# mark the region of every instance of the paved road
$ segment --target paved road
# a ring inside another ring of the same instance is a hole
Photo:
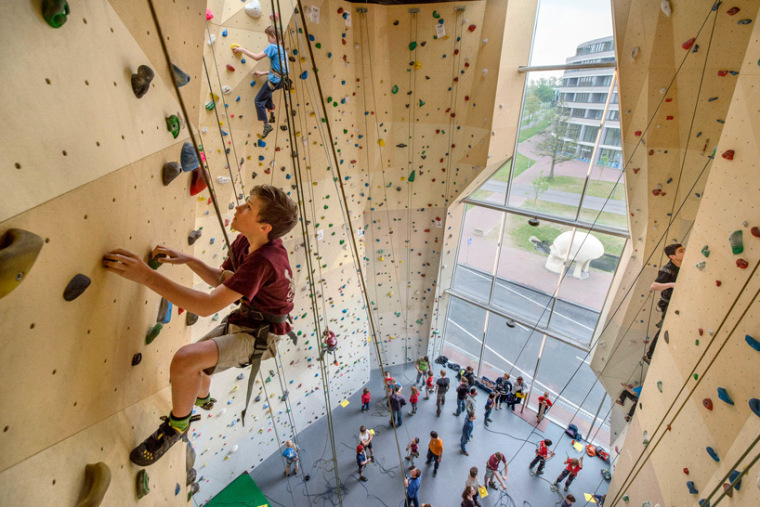
[[[504,309],[510,314],[519,316],[528,321],[537,322],[540,327],[547,327],[548,321],[548,329],[585,345],[589,344],[599,316],[598,312],[560,299],[556,301],[553,312],[546,306],[551,304],[551,295],[514,283],[498,277],[494,290],[493,305]],[[464,265],[458,265],[453,287],[481,301],[487,302],[491,284],[491,277]]]
[[[623,215],[627,213],[625,201],[615,200],[610,199],[609,201],[600,197],[586,196],[583,204],[583,208],[598,211],[603,210],[609,213]],[[580,200],[580,194],[549,189],[544,192],[540,195],[540,199],[546,201],[578,207]],[[511,188],[511,197],[521,197],[533,199],[534,193],[532,186],[514,182]],[[506,191],[507,183],[499,181],[488,180],[481,188],[503,195]]]

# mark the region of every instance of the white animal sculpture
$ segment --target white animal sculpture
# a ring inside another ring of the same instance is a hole
[[[590,262],[603,256],[605,251],[601,242],[591,234],[576,231],[574,237],[572,231],[567,231],[559,235],[550,246],[535,237],[531,237],[530,241],[534,243],[539,250],[549,254],[544,268],[554,273],[560,274],[569,248],[570,252],[568,262],[575,262],[575,267],[570,276],[579,279],[587,279],[589,275],[589,268]],[[572,248],[569,247],[572,236]]]

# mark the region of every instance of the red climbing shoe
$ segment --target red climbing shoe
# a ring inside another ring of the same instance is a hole
[[[130,454],[130,460],[135,464],[139,466],[148,466],[159,460],[173,445],[187,434],[189,427],[184,431],[180,431],[172,427],[169,423],[169,418],[163,415],[162,422],[157,430],[133,450]]]

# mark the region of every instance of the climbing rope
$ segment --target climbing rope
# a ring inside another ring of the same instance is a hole
[[[458,92],[458,83],[461,72],[461,41],[464,28],[461,19],[464,9],[456,9],[454,28],[455,33],[454,42],[454,50],[452,53],[456,57],[451,60],[456,60],[456,64],[452,63],[451,94],[451,99],[449,109],[451,112],[449,116],[449,134],[447,140],[446,153],[447,157],[446,180],[446,187],[444,201],[444,210],[448,211],[451,192],[450,190],[451,182],[454,177],[451,171],[452,165],[454,146],[454,131],[457,124],[457,120],[454,115],[457,113],[454,110],[457,102]]]
[[[202,174],[210,193],[211,198],[225,242],[229,251],[232,252],[231,245],[219,207],[218,203],[209,174],[202,165],[201,175]],[[153,0],[148,0],[148,3],[153,21],[156,28],[157,34],[169,73],[173,76],[173,71],[171,61],[165,41],[164,35],[155,10]],[[184,100],[174,79],[171,80],[176,96],[180,105],[183,117],[187,125],[191,125]],[[192,128],[188,128],[189,133],[198,161],[202,163],[202,158],[195,135]],[[229,256],[234,270],[236,266],[236,262],[233,255]]]

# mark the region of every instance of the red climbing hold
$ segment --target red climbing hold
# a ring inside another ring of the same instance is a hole
[[[468,30],[471,32],[474,32],[476,29],[477,28],[476,25],[473,24],[468,26]]]
[[[684,474],[689,475],[689,470],[688,468],[684,468],[683,470]]]
[[[728,160],[733,160],[734,158],[735,153],[734,150],[727,150],[723,152],[721,156],[725,159]]]
[[[673,99],[671,98],[667,98],[666,97],[665,102],[668,103],[672,102]]]
[[[666,116],[666,120],[673,120],[674,118],[675,117],[671,115],[667,115],[669,116]]]
[[[689,50],[691,48],[695,41],[695,38],[693,37],[682,44],[682,48],[685,50]]]
[[[760,227],[752,227],[751,230],[751,234],[755,237],[756,237],[760,238]]]
[[[207,188],[206,182],[201,173],[201,168],[196,168],[192,173],[192,177],[190,191],[190,195],[194,196],[198,194]]]
[[[736,260],[736,266],[741,269],[746,269],[748,266],[749,265],[747,261],[741,258]]]
[[[713,404],[711,399],[710,398],[706,398],[702,400],[703,406],[707,409],[711,411],[713,410]]]
[[[715,280],[716,286],[720,287],[722,283],[720,280],[716,280],[716,282]]]
[[[717,73],[717,75],[723,77],[727,75],[728,74],[728,70],[719,70]]]
[[[640,168],[632,168],[632,171],[633,169],[634,174],[638,174],[638,173],[640,170]]]
[[[650,149],[648,153],[648,155],[652,156],[653,154],[654,156],[654,150],[652,149]]]
[[[698,330],[699,335],[702,336],[703,336],[704,331],[702,330],[704,329],[700,328]]]
[[[235,71],[235,67],[230,64],[226,64],[226,69],[231,72],[233,72]]]
[[[740,8],[735,6],[736,7],[733,7],[726,12],[728,15],[732,16],[736,14],[740,11]]]
[[[638,130],[636,131],[635,131],[634,135],[637,136],[637,137],[642,135],[642,131]]]
[[[337,14],[343,14],[344,10],[343,7],[339,7],[337,10]]]

